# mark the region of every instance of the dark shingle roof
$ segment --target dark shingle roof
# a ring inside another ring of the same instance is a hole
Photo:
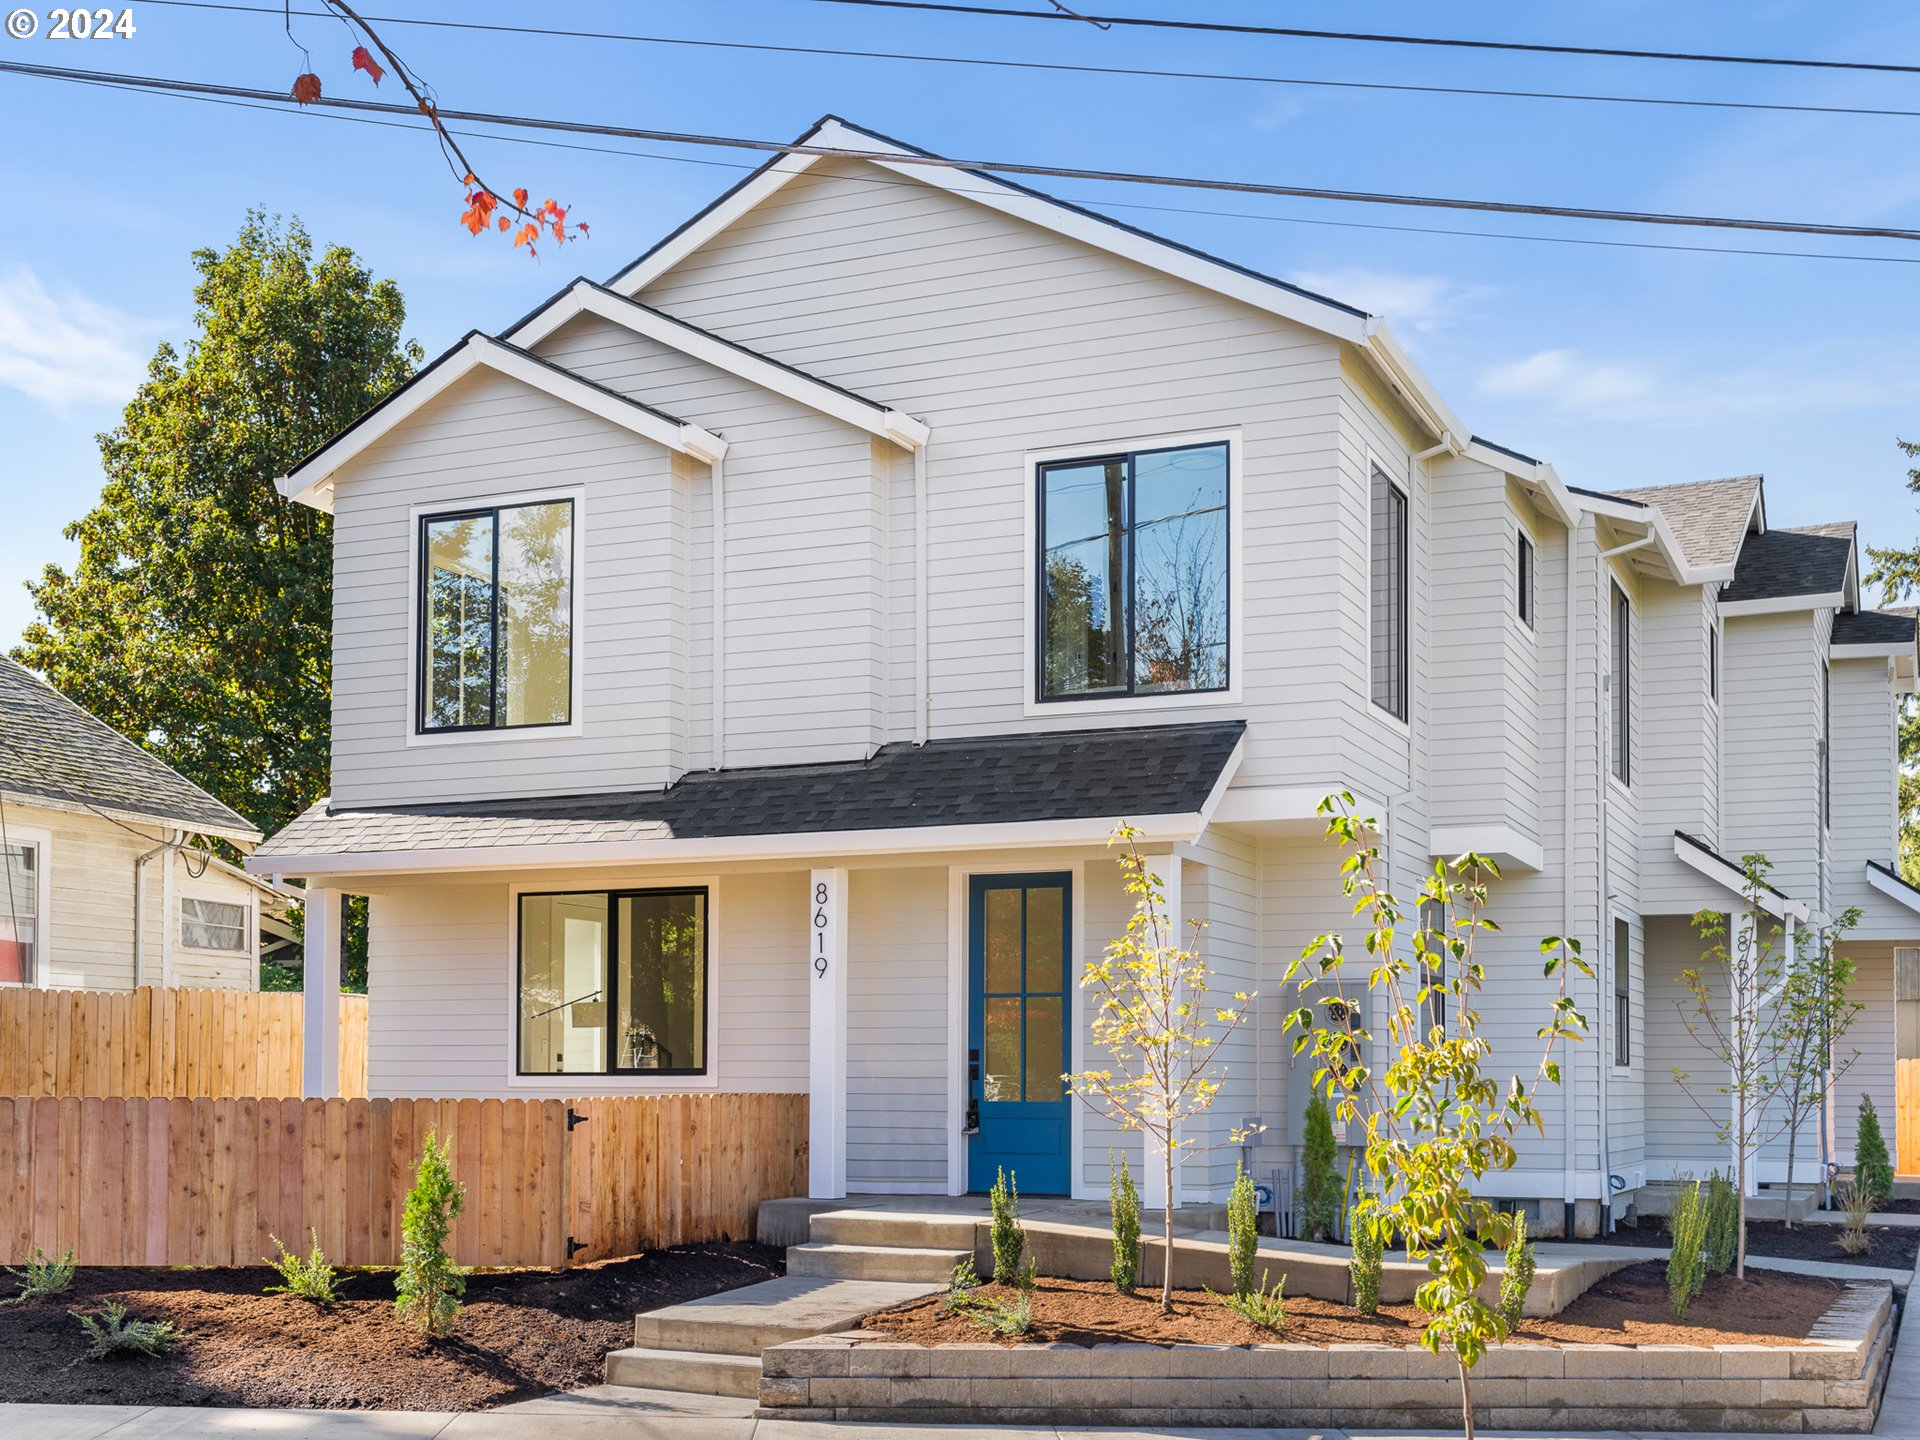
[[[1841,592],[1844,588],[1853,549],[1854,525],[1847,523],[1771,530],[1749,537],[1742,548],[1733,581],[1721,593],[1722,603]]]
[[[159,820],[243,839],[257,838],[259,832],[241,816],[12,661],[0,657],[0,788],[9,799],[48,800]]]
[[[1855,613],[1841,611],[1834,615],[1831,632],[1831,645],[1903,645],[1911,647],[1916,644],[1916,622],[1912,612],[1886,611],[1862,611]]]
[[[1648,487],[1616,492],[1614,497],[1653,505],[1667,520],[1691,567],[1732,565],[1737,559],[1762,479],[1757,475],[1710,481]]]
[[[695,773],[666,790],[345,810],[315,805],[261,847],[256,857],[716,838],[1194,813],[1202,809],[1244,731],[1244,721],[1203,724],[1048,732],[884,745],[870,760]]]

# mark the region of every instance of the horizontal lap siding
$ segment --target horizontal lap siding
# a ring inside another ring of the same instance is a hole
[[[1645,783],[1635,785],[1643,799],[1640,843],[1643,909],[1657,913],[1688,913],[1699,888],[1699,874],[1675,858],[1673,832],[1680,829],[1714,847],[1719,844],[1719,706],[1709,697],[1709,645],[1714,622],[1714,605],[1709,588],[1647,584],[1641,617],[1642,711],[1646,728],[1637,748]]]
[[[136,859],[162,841],[159,828],[125,826],[99,816],[42,808],[5,798],[4,813],[8,826],[45,831],[50,838],[50,915],[46,923],[42,967],[50,989],[129,990],[135,985],[134,868]],[[164,863],[157,857],[146,865],[144,879],[145,983],[162,983],[162,948],[165,934]],[[251,984],[251,961],[246,984]]]
[[[1656,1177],[1676,1170],[1699,1177],[1726,1163],[1730,1147],[1714,1134],[1726,1121],[1726,1097],[1718,1093],[1725,1082],[1725,1067],[1687,1029],[1689,1019],[1700,1025],[1698,1010],[1680,977],[1686,969],[1701,965],[1704,945],[1689,919],[1665,916],[1648,918],[1648,1004],[1645,1034],[1647,1086],[1646,1115],[1648,1165]],[[1677,1070],[1690,1077],[1684,1085],[1674,1077]]]
[[[1868,886],[1867,862],[1895,865],[1897,853],[1898,710],[1885,658],[1836,661],[1833,667],[1832,719],[1833,723],[1833,909],[1858,906],[1865,912],[1854,934],[1873,939],[1920,939],[1920,914]]]
[[[1187,919],[1205,923],[1197,945],[1209,971],[1207,1009],[1234,1006],[1233,994],[1262,992],[1257,844],[1251,837],[1216,829],[1204,837],[1183,869],[1183,906]],[[1212,1150],[1186,1165],[1183,1192],[1199,1199],[1224,1200],[1232,1184],[1242,1148],[1230,1138],[1245,1119],[1258,1116],[1266,1125],[1280,1125],[1282,1116],[1262,1111],[1259,1081],[1259,1032],[1263,1021],[1279,1024],[1279,1006],[1256,999],[1247,1004],[1248,1017],[1217,1052],[1221,1089],[1201,1129]],[[1219,1034],[1219,1027],[1210,1021],[1209,1034]]]
[[[1896,1146],[1896,1054],[1893,944],[1862,942],[1844,945],[1841,952],[1854,962],[1855,974],[1848,998],[1863,1007],[1837,1048],[1842,1056],[1857,1051],[1859,1056],[1834,1087],[1835,1158],[1844,1166],[1855,1160],[1860,1097],[1871,1096],[1890,1153]],[[1897,1155],[1896,1169],[1907,1174],[1920,1168],[1920,1155]]]
[[[948,873],[942,868],[853,871],[850,882],[848,924],[848,1182],[851,1189],[945,1193],[947,1186],[948,1103],[957,1079],[948,1075]]]
[[[1737,858],[1749,853],[1764,853],[1774,864],[1771,881],[1790,895],[1817,904],[1816,839],[1818,780],[1819,681],[1813,617],[1805,611],[1775,615],[1729,617],[1726,621],[1722,679],[1724,784],[1722,853]]]

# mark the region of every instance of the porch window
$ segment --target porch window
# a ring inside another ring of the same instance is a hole
[[[421,523],[419,645],[421,655],[419,727],[424,733],[569,724],[572,715],[573,502],[559,500],[475,510],[426,518]]]
[[[520,896],[518,938],[518,1073],[528,1075],[589,1074],[699,1075],[707,1072],[707,890],[694,888]]]
[[[1218,691],[1229,687],[1229,615],[1228,444],[1221,443],[1089,457],[1039,466],[1039,695],[1045,701]]]
[[[39,845],[15,842],[0,848],[0,983],[36,984],[41,919],[39,905],[42,856]]]
[[[181,897],[180,942],[185,948],[243,953],[250,949],[247,922],[248,911],[246,905],[191,897]]]

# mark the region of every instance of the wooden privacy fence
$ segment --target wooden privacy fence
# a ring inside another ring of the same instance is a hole
[[[1896,1063],[1896,1123],[1895,1127],[1896,1167],[1901,1174],[1920,1174],[1920,1059],[1898,1059]]]
[[[0,988],[0,1095],[34,1097],[297,1097],[302,1094],[303,998],[299,993],[146,987],[124,992]],[[340,1089],[345,1097],[366,1095],[367,1003],[365,996],[340,996]]]
[[[90,1265],[249,1265],[274,1252],[270,1235],[304,1251],[310,1229],[332,1260],[350,1265],[395,1264],[400,1254],[400,1214],[424,1137],[433,1130],[450,1146],[453,1174],[466,1188],[465,1211],[453,1227],[452,1248],[459,1264],[556,1266],[576,1257],[603,1259],[675,1244],[752,1236],[760,1200],[804,1193],[807,1177],[805,1095],[683,1094],[566,1100],[0,1098],[0,1261],[18,1265],[36,1247]]]

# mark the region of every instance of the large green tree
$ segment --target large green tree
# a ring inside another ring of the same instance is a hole
[[[29,588],[39,613],[12,654],[106,723],[127,734],[270,833],[328,789],[331,603],[331,518],[280,498],[272,481],[408,378],[423,357],[419,346],[401,335],[406,310],[395,282],[376,279],[347,247],[329,247],[316,262],[305,228],[251,211],[231,247],[196,251],[195,332],[182,353],[162,343],[118,427],[98,437],[106,481],[97,506],[65,531],[81,548],[72,571],[50,564]]]
[[[1920,705],[1911,695],[1902,702],[1899,729],[1900,768],[1898,794],[1900,822],[1899,869],[1910,882],[1920,883]],[[1873,567],[1866,582],[1882,586],[1882,603],[1890,604],[1920,592],[1920,543],[1910,549],[1867,548]],[[1908,458],[1920,458],[1920,442],[1895,441]],[[1920,495],[1920,468],[1909,468],[1907,482],[1909,491]]]

